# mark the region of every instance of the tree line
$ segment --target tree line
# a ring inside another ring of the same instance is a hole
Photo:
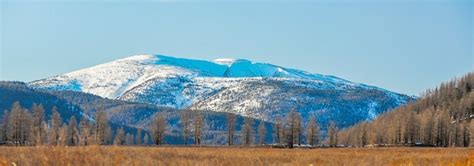
[[[45,110],[42,105],[34,104],[30,110],[22,107],[19,102],[14,102],[10,110],[5,110],[3,116],[0,120],[0,144],[19,146],[39,146],[43,145],[62,146],[78,146],[119,144],[117,145],[132,144],[135,142],[140,142],[144,139],[148,139],[146,134],[143,139],[141,138],[133,138],[131,134],[125,133],[123,128],[117,128],[114,139],[112,129],[108,122],[107,114],[103,109],[96,112],[94,121],[84,114],[78,122],[75,116],[71,116],[68,123],[64,122],[56,107],[51,108],[51,116],[48,121],[46,118]],[[138,129],[137,136],[142,132]]]
[[[264,120],[259,120],[249,117],[244,117],[244,120],[240,127],[241,131],[237,132],[237,114],[226,113],[226,131],[222,133],[225,134],[227,138],[227,145],[232,146],[237,145],[238,138],[240,138],[240,145],[246,146],[257,145],[268,145],[272,144],[291,148],[295,145],[301,146],[302,144],[314,146],[323,144],[322,140],[321,129],[317,121],[316,116],[313,115],[307,123],[303,122],[303,119],[297,111],[293,109],[285,117],[277,115],[275,123],[271,123],[271,127],[266,125]],[[201,145],[204,129],[205,119],[202,112],[194,110],[184,110],[180,112],[181,134],[184,146],[188,144],[191,136],[195,145]],[[164,114],[157,114],[151,124],[150,130],[154,144],[160,145],[164,143],[164,138],[167,133],[168,127],[166,122],[166,118]],[[328,137],[335,138],[337,129],[335,123],[332,123],[327,127],[334,132],[328,134]],[[272,142],[266,141],[266,137],[271,137]],[[336,146],[336,142],[332,142],[330,146]],[[254,124],[258,120],[258,125]],[[306,133],[306,139],[304,136]]]
[[[0,144],[18,146],[40,146],[44,145],[61,146],[113,145],[135,145],[150,144],[161,145],[166,144],[165,138],[170,135],[170,127],[167,121],[167,114],[162,112],[155,115],[147,127],[145,132],[139,129],[134,133],[127,133],[123,127],[118,128],[114,131],[108,121],[107,113],[102,108],[95,112],[94,118],[84,114],[78,122],[75,116],[71,116],[68,122],[64,122],[56,107],[51,108],[51,117],[46,117],[45,110],[41,104],[35,104],[29,109],[23,108],[19,102],[14,102],[10,110],[5,110],[0,120]],[[237,120],[237,114],[227,113],[226,118],[226,131],[224,132],[227,137],[227,145],[232,146],[236,145],[236,139],[240,136],[240,144],[245,146],[274,144],[291,148],[295,145],[307,144],[312,145],[322,145],[322,140],[321,129],[317,121],[316,116],[312,116],[308,122],[304,123],[300,114],[296,110],[291,110],[285,117],[281,116],[277,116],[276,121],[270,125],[265,125],[265,121],[246,117],[240,127],[241,131],[236,134]],[[203,112],[194,110],[181,110],[179,118],[181,127],[181,135],[184,145],[188,145],[191,142],[196,145],[202,145],[205,133],[205,118]],[[328,127],[329,131],[328,135],[331,141],[328,144],[335,146],[336,130],[335,124],[331,123]],[[266,141],[267,136],[271,138],[272,142]],[[256,120],[260,123],[255,124]]]
[[[95,121],[91,121],[84,116],[78,122],[75,116],[71,116],[68,123],[64,123],[56,107],[52,107],[50,120],[46,121],[45,114],[45,110],[41,104],[33,104],[31,110],[22,107],[19,102],[15,102],[10,110],[5,110],[0,122],[0,144],[3,144],[19,146],[31,146],[50,145],[57,146],[62,145],[75,146],[98,145],[112,144],[112,128],[108,125],[107,116],[104,111],[97,111]]]
[[[341,143],[346,145],[363,147],[364,146],[433,146],[442,147],[463,147],[474,146],[474,106],[474,73],[469,73],[462,77],[443,84],[433,89],[427,90],[420,99],[415,102],[409,104],[387,112],[381,115],[371,122],[362,122],[338,133]]]

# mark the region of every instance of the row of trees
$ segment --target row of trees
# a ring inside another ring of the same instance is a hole
[[[52,107],[50,116],[46,116],[45,110],[42,105],[33,104],[32,108],[29,110],[22,107],[19,102],[15,102],[10,110],[6,110],[0,120],[0,144],[4,144],[20,146],[38,146],[42,145],[65,146],[108,145],[124,145],[147,144],[151,142],[157,145],[165,144],[165,137],[170,134],[166,114],[164,113],[158,113],[149,124],[148,129],[150,136],[139,128],[135,134],[126,132],[124,128],[118,128],[114,132],[108,122],[108,117],[106,113],[103,109],[97,110],[93,119],[86,115],[82,116],[79,123],[73,115],[67,123],[63,121],[60,114],[55,107]],[[248,146],[254,144],[262,145],[266,144],[267,137],[273,137],[273,143],[281,145],[286,145],[291,148],[295,145],[308,144],[313,145],[317,145],[321,143],[321,130],[317,122],[316,116],[312,116],[308,122],[304,123],[300,114],[293,109],[285,117],[277,116],[276,121],[271,127],[262,120],[255,127],[255,119],[245,117],[240,130],[239,135],[241,139],[241,144]],[[201,145],[203,142],[205,118],[202,112],[198,111],[184,110],[180,112],[181,135],[184,145],[187,145],[191,139],[195,145]],[[227,131],[228,145],[235,145],[237,121],[237,115],[228,113],[227,116]],[[329,123],[328,132],[329,144],[333,146],[337,145],[337,129],[334,123]]]
[[[303,143],[311,145],[316,145],[321,144],[321,131],[315,115],[311,117],[308,123],[304,123],[300,114],[294,110],[292,110],[285,117],[277,116],[276,121],[269,129],[261,119],[256,127],[254,118],[244,117],[244,121],[240,127],[240,132],[241,144],[247,146],[255,144],[262,145],[266,144],[266,137],[273,137],[273,143],[286,146],[292,149],[295,144],[301,145]],[[195,145],[201,145],[202,143],[205,119],[202,112],[198,111],[185,110],[181,112],[180,117],[182,141],[185,146],[189,141],[191,136]],[[150,126],[150,131],[153,138],[154,138],[153,143],[159,145],[165,143],[164,139],[167,134],[168,127],[166,121],[165,114],[158,114],[153,120]],[[231,146],[235,145],[235,141],[237,137],[236,131],[237,125],[237,115],[229,113],[226,116],[226,126],[227,144]],[[327,136],[333,141],[329,141],[330,145],[335,146],[337,143],[336,137],[337,129],[335,123],[331,123],[328,127],[330,131]],[[304,124],[306,124],[306,131],[303,130]],[[306,134],[306,138],[304,138],[304,134]]]
[[[148,136],[146,133],[143,138],[140,130],[138,130],[136,138],[132,133],[125,133],[124,128],[118,128],[114,139],[114,134],[110,125],[109,126],[107,115],[105,111],[100,110],[96,112],[94,121],[89,120],[86,116],[82,116],[78,124],[76,117],[74,116],[70,117],[68,123],[64,123],[55,106],[51,110],[51,116],[47,122],[46,117],[45,110],[42,105],[33,104],[31,110],[26,109],[21,106],[19,102],[15,102],[10,110],[4,111],[3,116],[0,120],[0,144],[5,144],[19,146],[24,146],[28,145],[32,146],[49,145],[57,146],[60,145],[75,146],[98,145],[104,145],[117,144],[121,145],[126,144],[142,143],[142,140],[146,140],[143,142],[148,142]]]
[[[378,145],[398,145],[402,146],[411,145],[437,146],[442,147],[454,146],[461,147],[474,146],[474,106],[474,73],[470,73],[463,77],[443,84],[432,90],[428,90],[420,99],[415,102],[388,112],[380,116],[371,122],[362,122],[352,127],[342,131],[338,134],[343,144],[355,146]]]
[[[277,116],[270,130],[267,130],[266,126],[264,121],[260,121],[256,131],[253,126],[254,120],[251,118],[246,117],[241,127],[241,132],[242,144],[247,146],[252,144],[253,142],[257,142],[261,145],[265,144],[265,138],[267,135],[267,131],[272,131],[269,136],[273,136],[273,143],[281,145],[285,145],[291,149],[295,144],[300,145],[304,143],[311,145],[317,145],[321,143],[321,129],[318,124],[315,116],[313,115],[307,123],[304,123],[300,114],[296,110],[291,110],[285,117]],[[227,114],[227,130],[228,145],[234,145],[236,122],[236,114]],[[334,123],[332,123],[328,128],[334,132],[328,134],[329,137],[335,137],[337,128]],[[332,146],[334,146],[338,143],[333,142]],[[306,139],[304,139],[304,134],[306,134]],[[302,128],[305,127],[306,131]]]

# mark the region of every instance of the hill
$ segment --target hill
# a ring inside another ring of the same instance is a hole
[[[360,123],[352,127],[343,130],[339,133],[340,143],[345,145],[356,146],[378,145],[379,146],[437,146],[444,147],[453,146],[464,147],[474,145],[474,108],[474,73],[471,72],[464,76],[442,84],[434,89],[427,90],[425,94],[415,102],[409,104],[383,114],[378,117],[373,121]]]

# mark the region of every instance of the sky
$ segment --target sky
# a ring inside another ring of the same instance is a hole
[[[238,58],[274,64],[286,67],[299,69],[314,73],[332,75],[356,82],[377,86],[394,91],[411,95],[418,95],[426,89],[435,87],[441,83],[474,71],[473,41],[474,37],[474,2],[469,0],[363,0],[359,1],[343,0],[286,1],[282,0],[201,1],[193,0],[126,0],[122,1],[102,0],[95,1],[89,0],[42,1],[36,0],[0,0],[0,80],[31,81],[69,72],[137,54],[159,54],[185,58],[212,60],[218,58]]]

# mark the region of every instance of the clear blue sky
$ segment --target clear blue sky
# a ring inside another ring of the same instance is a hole
[[[124,1],[118,2],[106,0],[98,1],[87,0],[67,1],[25,1],[1,0],[0,80],[11,80],[30,81],[68,72],[136,54],[161,54],[189,58],[205,59],[210,60],[221,57],[242,58],[305,70],[310,72],[333,75],[353,81],[364,83],[411,95],[415,95],[442,82],[474,70],[473,40],[474,36],[473,30],[474,26],[473,2],[469,0],[424,0],[420,1],[396,0],[364,0],[357,3],[348,0],[332,2],[328,0],[291,2],[287,1],[239,1],[225,2],[209,1],[205,2],[180,0],[144,1]]]

